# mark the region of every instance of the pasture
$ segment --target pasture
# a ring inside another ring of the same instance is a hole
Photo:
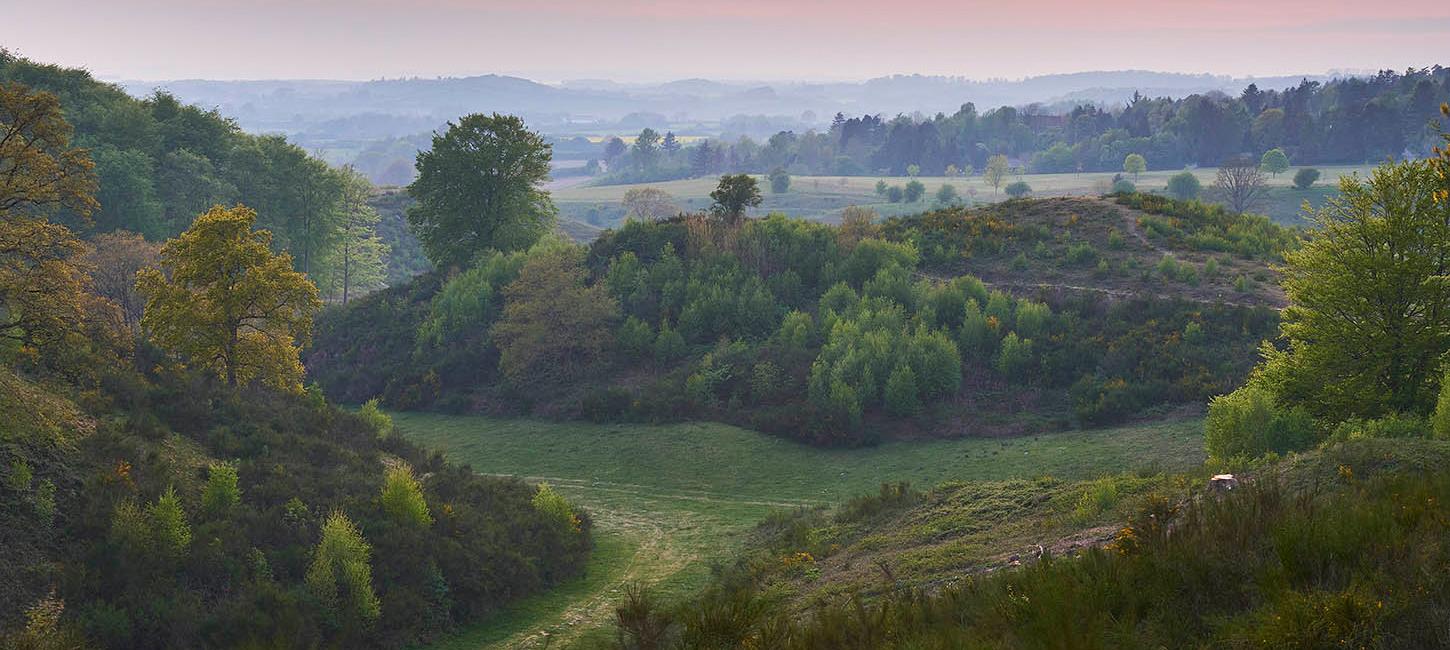
[[[863,449],[815,449],[723,424],[614,425],[398,412],[394,420],[406,437],[484,473],[514,475],[536,482],[549,482],[592,514],[598,545],[586,576],[520,604],[439,644],[435,648],[566,647],[578,641],[605,638],[614,603],[629,583],[645,584],[665,599],[684,597],[706,583],[712,565],[731,559],[757,523],[773,511],[835,504],[860,494],[875,492],[882,482],[907,481],[922,488],[947,481],[990,481],[1048,476],[1064,479],[1087,479],[1110,473],[1147,469],[1186,471],[1203,463],[1201,420],[1192,418],[1121,427],[1009,438],[982,438],[890,443]]]

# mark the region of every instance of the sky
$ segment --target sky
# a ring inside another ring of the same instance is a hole
[[[0,0],[0,46],[35,60],[85,68],[107,79],[356,79],[511,74],[542,81],[592,78],[622,81],[657,81],[685,78],[776,80],[856,80],[891,74],[926,74],[1008,79],[1062,72],[1133,69],[1246,76],[1396,69],[1446,63],[1450,51],[1450,3],[1443,0],[1041,0],[1021,2],[956,0],[439,0]]]

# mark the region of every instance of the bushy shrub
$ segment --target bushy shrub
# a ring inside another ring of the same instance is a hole
[[[632,412],[633,395],[627,390],[616,386],[609,386],[591,391],[585,395],[580,404],[581,415],[590,421],[598,423],[611,423],[625,421]]]
[[[1176,199],[1185,201],[1197,199],[1201,191],[1201,183],[1192,172],[1186,171],[1171,176],[1167,184],[1167,192]]]
[[[1098,261],[1098,254],[1096,250],[1090,242],[1080,242],[1069,245],[1067,249],[1067,259],[1069,263],[1080,266],[1090,266],[1094,264]]]
[[[365,402],[357,413],[379,439],[385,439],[391,437],[395,431],[395,427],[392,417],[383,411],[378,398],[372,398]]]
[[[667,325],[662,325],[654,343],[654,354],[656,361],[663,364],[675,361],[684,357],[687,352],[687,345],[682,335]]]
[[[1281,454],[1306,449],[1314,443],[1315,429],[1311,416],[1301,408],[1285,408],[1277,404],[1276,398],[1270,390],[1253,382],[1229,394],[1216,397],[1210,402],[1205,427],[1205,448],[1210,458],[1224,461],[1239,457],[1256,458],[1270,452]]]
[[[1132,182],[1126,179],[1118,179],[1111,186],[1111,194],[1134,194],[1137,190],[1136,185]]]
[[[422,487],[413,475],[412,468],[404,463],[387,468],[380,498],[385,513],[398,524],[418,528],[424,528],[432,524],[431,513],[422,492]]]
[[[1425,419],[1414,415],[1392,414],[1380,418],[1368,419],[1352,418],[1336,425],[1330,437],[1331,440],[1340,441],[1367,438],[1421,438],[1431,436],[1431,428]]]
[[[921,200],[925,194],[926,190],[924,184],[917,180],[913,179],[906,184],[903,191],[903,200],[908,203],[915,203]]]
[[[1051,318],[1051,309],[1047,304],[1028,300],[1022,300],[1017,303],[1015,314],[1015,324],[1014,331],[1024,338],[1030,339],[1037,338],[1045,332]]]
[[[212,463],[208,469],[208,479],[203,492],[202,501],[203,510],[214,515],[222,515],[229,511],[240,502],[241,493],[238,484],[238,474],[236,466],[230,463]]]
[[[810,314],[802,311],[792,311],[783,318],[780,327],[777,331],[775,339],[777,343],[788,350],[800,352],[806,350],[815,344],[814,322]]]
[[[1016,181],[1006,186],[1004,190],[1011,198],[1021,198],[1026,196],[1032,192],[1030,185],[1024,181]]]
[[[1321,172],[1314,168],[1309,168],[1300,168],[1295,174],[1293,178],[1293,183],[1296,188],[1300,190],[1306,190],[1310,188],[1318,181],[1321,176]]]
[[[646,358],[652,355],[655,333],[648,323],[634,316],[630,316],[620,325],[616,339],[620,350],[629,360],[637,360]]]
[[[581,521],[572,505],[548,483],[540,483],[532,500],[533,507],[550,521],[561,528],[577,533],[581,530]]]

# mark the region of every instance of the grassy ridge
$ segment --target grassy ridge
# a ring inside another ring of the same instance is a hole
[[[866,449],[815,449],[723,424],[613,425],[397,412],[395,421],[408,439],[444,453],[453,461],[470,464],[477,471],[547,480],[591,512],[600,543],[585,577],[510,609],[434,647],[441,648],[566,647],[610,638],[608,624],[625,585],[639,581],[666,602],[693,595],[710,580],[712,566],[729,562],[741,551],[758,522],[770,515],[809,505],[836,503],[877,489],[883,481],[908,481],[924,487],[947,481],[992,481],[1044,476],[1073,479],[1154,467],[1170,471],[1194,468],[1203,462],[1200,420],[1190,419],[1120,428],[1005,439],[976,438],[888,444]]]

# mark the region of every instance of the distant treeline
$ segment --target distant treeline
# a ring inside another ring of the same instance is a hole
[[[1215,166],[1228,157],[1282,148],[1296,164],[1366,163],[1393,157],[1428,155],[1435,140],[1439,104],[1450,99],[1450,69],[1436,67],[1399,73],[1386,70],[1372,77],[1343,79],[1324,83],[1308,81],[1284,90],[1264,90],[1251,83],[1237,98],[1211,92],[1177,99],[1138,96],[1119,110],[1082,105],[1061,116],[1007,106],[981,113],[969,102],[954,114],[847,117],[838,113],[828,131],[779,132],[762,144],[745,137],[733,142],[705,141],[671,150],[649,128],[629,147],[621,141],[608,142],[603,156],[612,182],[643,182],[735,172],[767,173],[778,168],[799,175],[957,175],[983,169],[991,155],[1003,154],[1033,172],[1120,171],[1128,153],[1145,156],[1149,169],[1180,169],[1188,165]]]

